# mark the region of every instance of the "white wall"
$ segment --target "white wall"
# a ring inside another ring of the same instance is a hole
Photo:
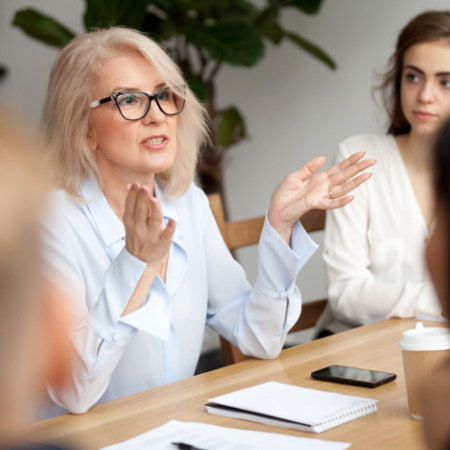
[[[384,132],[385,116],[372,102],[373,69],[382,67],[392,52],[398,31],[413,16],[427,9],[441,9],[450,8],[449,0],[326,0],[319,16],[305,16],[293,9],[283,15],[284,27],[301,34],[321,46],[338,62],[338,71],[332,71],[287,41],[279,47],[269,45],[265,59],[256,68],[244,69],[225,67],[219,77],[218,101],[221,106],[237,104],[246,116],[250,139],[229,151],[226,167],[226,193],[232,220],[261,214],[266,210],[272,191],[285,175],[294,170],[316,155],[323,154],[331,159],[338,143],[350,135],[369,132]],[[56,51],[28,38],[18,29],[9,25],[16,10],[31,5],[54,16],[78,32],[82,32],[82,15],[85,3],[81,0],[0,0],[0,62],[8,66],[10,73],[0,86],[0,97],[8,99],[27,116],[26,126],[36,126],[44,100],[49,72]],[[325,296],[325,278],[320,249],[302,272],[298,282],[306,300]],[[251,281],[255,278],[255,251],[244,251],[239,255]],[[323,237],[319,234],[316,238],[320,244]]]
[[[225,68],[219,78],[219,102],[224,105],[238,103],[248,119],[248,131],[251,139],[230,150],[226,171],[226,193],[230,206],[231,218],[235,220],[259,214],[266,210],[272,190],[287,175],[316,155],[327,155],[329,165],[339,142],[352,135],[369,132],[384,132],[387,123],[384,113],[372,100],[371,89],[374,83],[373,69],[382,69],[394,48],[398,32],[413,16],[427,9],[450,9],[450,2],[445,0],[327,0],[318,16],[305,16],[293,10],[283,16],[283,27],[297,32],[317,43],[338,61],[338,69],[333,71],[287,41],[279,47],[270,46],[262,63],[252,70]],[[306,301],[326,297],[326,281],[320,248],[300,273],[298,284]],[[238,254],[251,280],[255,277],[255,251],[245,250]],[[323,233],[316,233],[315,239],[322,245]]]
[[[11,25],[15,12],[20,9],[31,7],[41,10],[47,14],[52,16],[64,23],[75,32],[83,32],[82,15],[84,8],[84,0],[0,0],[0,63],[8,66],[9,74],[0,84],[0,96],[2,100],[6,99],[26,117],[28,126],[37,127],[45,98],[50,70],[57,52],[54,48],[40,43],[28,37],[18,28]]]

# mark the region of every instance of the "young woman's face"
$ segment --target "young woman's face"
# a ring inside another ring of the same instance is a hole
[[[449,213],[444,205],[438,204],[435,227],[432,232],[427,244],[425,256],[430,275],[432,280],[438,297],[442,306],[445,317],[450,318],[450,294],[449,285],[450,281],[449,277],[450,263],[449,259],[450,239],[449,232],[450,228],[449,217]]]
[[[401,82],[401,104],[403,112],[411,127],[412,132],[425,135],[436,133],[446,118],[450,116],[450,42],[445,39],[432,42],[419,43],[411,47],[405,52]]]
[[[144,118],[134,121],[129,121],[124,119],[113,101],[101,105],[93,110],[93,122],[88,134],[87,145],[94,152],[101,174],[128,183],[145,180],[150,176],[164,171],[171,167],[176,157],[177,145],[177,116],[167,116],[159,108],[155,100],[152,100],[150,110]],[[143,57],[135,55],[120,55],[106,62],[98,77],[100,81],[97,87],[93,101],[102,99],[120,91],[140,91],[150,94],[154,94],[166,86],[161,77],[153,66]],[[128,97],[123,102],[129,102]]]

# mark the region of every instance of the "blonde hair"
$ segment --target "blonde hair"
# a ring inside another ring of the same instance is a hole
[[[78,196],[80,181],[92,172],[100,182],[99,170],[93,154],[87,146],[86,139],[92,120],[91,102],[99,99],[93,98],[93,92],[99,80],[98,75],[104,62],[124,53],[135,53],[141,55],[153,65],[168,86],[175,88],[181,84],[187,85],[185,106],[177,121],[177,155],[173,165],[166,171],[157,175],[156,180],[168,197],[181,196],[188,188],[195,176],[196,165],[200,147],[208,138],[207,112],[189,88],[178,67],[158,44],[138,31],[119,27],[113,27],[108,29],[94,31],[77,36],[61,50],[52,68],[43,115],[43,120],[48,147],[52,153],[56,170],[55,180],[58,185],[74,196]]]

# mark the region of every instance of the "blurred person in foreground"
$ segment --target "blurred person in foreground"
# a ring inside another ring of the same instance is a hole
[[[42,278],[39,237],[39,222],[46,192],[43,167],[37,150],[36,137],[26,136],[22,122],[13,122],[2,113],[0,117],[0,325],[0,449],[53,449],[54,447],[26,442],[25,427],[42,411],[46,383],[61,385],[67,377],[69,371],[68,360],[69,345],[68,334],[69,326],[64,304],[59,297],[59,291]],[[3,105],[6,111],[11,111]]]
[[[59,190],[52,193],[52,204],[60,219],[58,225],[48,224],[45,228],[46,274],[69,294],[76,324],[72,334],[74,348],[72,377],[68,387],[49,389],[54,402],[72,413],[83,413],[96,403],[114,399],[193,376],[201,351],[205,323],[247,355],[262,358],[275,358],[281,350],[288,331],[296,323],[301,311],[301,296],[294,282],[297,274],[316,248],[297,219],[313,208],[329,209],[343,207],[353,199],[348,193],[369,178],[370,174],[357,175],[372,165],[374,160],[362,160],[364,153],[360,152],[325,171],[316,173],[324,163],[325,157],[317,157],[287,177],[273,193],[259,244],[259,272],[254,287],[249,284],[242,268],[230,254],[212,214],[206,194],[193,183],[197,159],[202,144],[207,138],[206,111],[194,95],[175,64],[158,44],[135,30],[112,28],[79,35],[60,51],[52,69],[44,112],[44,119],[49,148],[55,150],[56,173]],[[277,152],[281,145],[271,144]]]
[[[435,176],[436,221],[426,248],[426,262],[445,317],[450,319],[450,120],[444,126],[435,146],[434,172]],[[428,377],[422,389],[422,398],[426,443],[431,450],[450,450],[450,359],[437,369],[435,373]]]

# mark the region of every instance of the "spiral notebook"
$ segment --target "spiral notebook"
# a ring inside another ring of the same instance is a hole
[[[279,383],[273,381],[212,398],[207,401],[206,406],[208,412],[217,415],[248,420],[276,426],[318,433],[377,411],[377,400],[328,392]]]

